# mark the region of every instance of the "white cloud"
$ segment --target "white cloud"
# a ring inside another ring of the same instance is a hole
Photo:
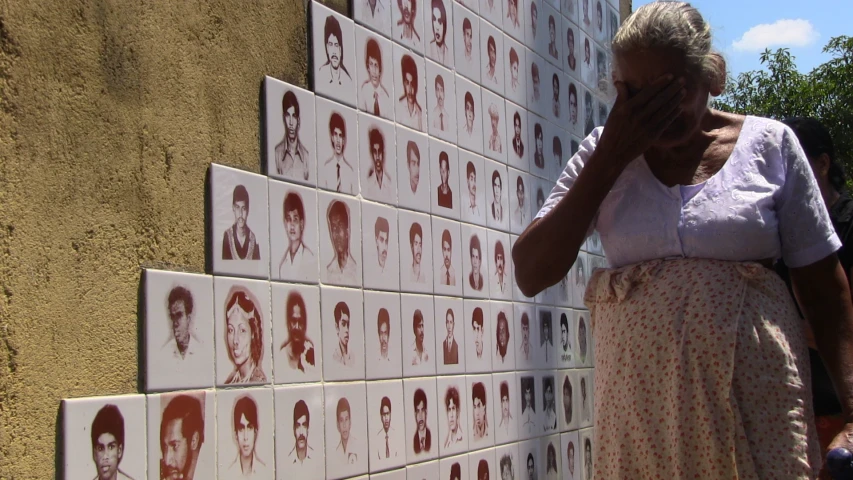
[[[759,52],[772,47],[801,47],[810,45],[818,39],[819,34],[809,20],[801,19],[783,19],[770,24],[759,24],[746,31],[741,38],[733,42],[732,46],[735,51],[754,52]]]

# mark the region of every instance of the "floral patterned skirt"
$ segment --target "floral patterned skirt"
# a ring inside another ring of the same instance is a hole
[[[816,477],[821,462],[811,402],[809,360],[802,324],[784,283],[774,272],[758,264],[689,258],[651,261],[615,269],[597,269],[586,290],[585,301],[591,312],[595,359],[594,406],[595,413],[594,470],[597,479],[808,479]]]

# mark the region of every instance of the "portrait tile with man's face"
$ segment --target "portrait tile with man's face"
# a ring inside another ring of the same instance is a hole
[[[538,354],[537,366],[541,369],[551,368],[556,362],[556,356],[554,326],[555,321],[554,316],[554,310],[551,306],[546,306],[539,304],[536,309],[536,316],[535,325],[538,335],[538,343],[534,346]]]
[[[454,45],[456,73],[479,83],[481,70],[480,66],[481,52],[481,46],[479,40],[480,19],[477,15],[457,2],[453,2],[454,34],[455,41]]]
[[[518,437],[518,413],[517,406],[520,401],[518,391],[517,374],[514,372],[496,373],[492,375],[493,389],[492,397],[495,403],[494,411],[495,419],[495,440],[496,444],[503,444],[516,441]]]
[[[359,156],[360,166],[360,190],[363,198],[391,205],[397,205],[397,166],[394,124],[360,112],[358,126],[360,138],[359,142],[360,152]]]
[[[452,457],[442,457],[440,461],[440,479],[457,480],[469,479],[468,470],[468,458],[467,453]]]
[[[459,219],[461,196],[458,160],[458,151],[455,145],[449,144],[434,138],[429,138],[429,157],[431,165],[430,171],[431,183],[431,213],[455,220]]]
[[[548,124],[545,119],[531,112],[528,117],[528,133],[529,137],[528,141],[531,149],[529,156],[529,164],[528,171],[532,174],[540,178],[545,178],[547,175],[547,151],[552,149],[549,144],[546,151],[546,143]]]
[[[145,270],[145,390],[149,392],[166,390],[196,388],[208,388],[213,386],[214,332],[214,317],[213,284],[211,276],[158,270]]]
[[[548,123],[548,135],[550,138],[547,149],[546,162],[547,177],[544,179],[551,185],[555,184],[564,169],[569,156],[569,137],[566,131],[556,124]]]
[[[537,372],[529,371],[517,372],[519,384],[519,392],[521,400],[519,407],[520,414],[519,415],[518,428],[520,440],[535,438],[541,435],[543,428],[541,401],[542,397],[541,384],[538,380]]]
[[[546,62],[543,58],[532,50],[528,50],[525,56],[527,64],[524,73],[527,78],[527,100],[526,105],[528,110],[539,115],[544,115],[550,106],[548,95],[550,88],[546,75],[545,66]]]
[[[486,157],[500,162],[504,164],[507,162],[507,151],[509,147],[505,136],[506,122],[505,113],[506,115],[505,101],[503,98],[485,89],[482,92],[482,99],[483,109],[482,124],[484,139],[484,153]]]
[[[536,324],[535,309],[534,305],[523,303],[514,303],[514,320],[515,329],[514,333],[516,341],[516,368],[520,370],[525,370],[538,368],[537,360],[538,350],[536,347],[539,337],[538,331],[535,327]]]
[[[352,3],[353,7],[353,17],[356,23],[367,27],[386,37],[392,36],[391,19],[391,0],[356,0]]]
[[[572,480],[581,480],[581,471],[580,448],[578,431],[574,430],[561,435],[561,447],[560,456],[562,460],[562,470],[565,479]]]
[[[360,26],[355,26],[355,36],[357,59],[356,67],[357,91],[357,110],[379,117],[394,121],[394,84],[393,77],[394,69],[392,61],[392,43],[386,39]],[[380,0],[386,2],[389,0]]]
[[[425,16],[425,56],[451,70],[455,62],[453,19],[453,0],[432,0],[426,5]]]
[[[534,298],[526,297],[523,292],[519,289],[517,282],[512,282],[513,290],[513,300],[516,302],[521,302],[532,303],[536,300]],[[518,238],[518,235],[510,235],[510,252],[514,246],[514,245]]]
[[[414,377],[435,375],[436,354],[435,349],[435,331],[433,303],[433,296],[401,294],[401,314],[400,318],[402,337],[402,361],[404,377]]]
[[[357,112],[343,105],[318,97],[315,102],[317,121],[317,133],[318,187],[325,190],[350,195],[357,195],[359,191],[359,174]]]
[[[575,340],[576,337],[575,332],[575,318],[574,311],[567,308],[559,308],[555,310],[555,327],[557,335],[556,342],[556,351],[554,367],[559,368],[570,368],[574,367],[575,359],[575,349],[576,345]]]
[[[484,113],[481,95],[481,88],[475,84],[457,75],[456,80],[456,107],[457,123],[459,131],[458,146],[478,154],[483,154],[483,117]]]
[[[513,323],[513,305],[508,302],[497,302],[493,301],[490,303],[491,325],[491,329],[488,333],[492,338],[493,345],[492,354],[492,372],[515,370],[515,363],[516,341],[512,325]]]
[[[371,382],[367,382],[367,406],[369,457],[369,464],[371,472],[401,467],[406,464],[405,437],[407,433],[405,429],[403,384],[402,380],[398,380]]]
[[[492,25],[497,26],[498,29],[502,28],[504,15],[503,6],[503,2],[500,0],[479,0],[479,15]]]
[[[563,16],[567,19],[573,22],[577,22],[578,18],[578,0],[560,0],[560,9]]]
[[[523,107],[527,104],[527,75],[525,75],[526,59],[527,49],[521,43],[517,42],[508,36],[504,36],[503,43],[503,52],[497,52],[502,56],[504,67],[504,94],[505,98]]]
[[[528,114],[525,109],[507,100],[505,102],[506,120],[504,123],[506,132],[505,137],[507,145],[507,164],[510,166],[526,172],[529,168],[529,161],[528,157],[531,153],[527,124],[528,120]]]
[[[513,281],[511,252],[508,234],[499,232],[489,229],[488,234],[489,250],[490,254],[488,259],[489,267],[490,299],[511,300],[512,298],[511,285]]]
[[[313,92],[296,87],[266,75],[264,82],[266,145],[266,173],[271,177],[283,179],[309,185],[316,185],[316,173],[315,100]]]
[[[467,345],[465,341],[465,324],[463,302],[462,298],[435,296],[434,302],[436,369],[439,374],[460,374],[465,373],[465,361],[466,357],[465,350]]]
[[[470,413],[468,417],[469,449],[474,450],[494,446],[495,442],[494,431],[495,420],[494,411],[494,404],[492,396],[492,377],[489,373],[481,375],[468,375],[466,379]]]
[[[589,479],[593,477],[594,471],[593,453],[594,451],[593,445],[594,437],[594,432],[592,428],[587,428],[578,432],[579,439],[578,444],[580,452],[581,466],[580,464],[582,478]]]
[[[321,291],[322,336],[323,340],[323,380],[328,381],[361,380],[365,378],[363,299],[361,290],[322,286]]]
[[[428,214],[430,202],[430,179],[429,144],[427,136],[404,127],[397,125],[396,129],[398,186],[398,202],[399,206],[423,212]]]
[[[312,70],[313,76],[314,90],[317,94],[354,107],[356,102],[356,77],[355,26],[352,20],[313,1],[311,5],[313,65]]]
[[[522,43],[525,43],[525,21],[527,13],[525,10],[526,1],[522,0],[502,0],[503,11],[502,20],[503,31],[515,40]],[[496,26],[500,26],[502,23],[495,23]]]
[[[212,227],[213,273],[265,278],[269,278],[269,235],[268,224],[267,177],[260,175],[212,163],[210,167],[211,209],[213,216]]]
[[[486,182],[485,159],[478,155],[462,149],[458,150],[460,189],[460,217],[462,221],[484,226],[486,225],[487,206],[486,201]]]
[[[275,459],[273,410],[273,390],[266,388],[251,388],[249,389],[221,389],[216,391],[217,419],[217,457],[219,468],[218,478],[227,479],[238,479],[250,476],[254,478],[274,478],[276,468]]]
[[[283,470],[296,475],[296,478],[325,478],[324,450],[323,387],[319,384],[309,384],[274,388],[275,416],[275,425],[276,431],[275,440],[276,466],[279,471]]]
[[[366,387],[364,382],[355,382],[351,383],[328,383],[324,385],[325,407],[325,445],[326,479],[338,479],[367,473],[369,464],[368,457],[369,432],[368,427],[368,415],[366,403]]]
[[[215,390],[197,390],[151,395],[147,395],[147,416],[135,415],[134,418],[147,418],[148,460],[148,473],[156,478],[182,478],[186,480],[199,480],[225,477],[217,475],[216,443],[216,427],[214,403]],[[184,445],[186,455],[177,455],[167,449],[167,445]],[[122,469],[128,476],[134,473]],[[140,476],[132,478],[144,478],[144,474]]]
[[[563,68],[564,72],[571,76],[573,80],[579,81],[581,79],[580,38],[580,32],[576,24],[571,21],[564,21],[563,26],[562,41],[565,42],[563,48]]]
[[[318,381],[322,380],[322,358],[320,296],[319,287],[311,285],[302,285],[273,282],[270,286],[272,302],[272,322],[273,339],[272,343],[274,370],[274,383],[300,383]]]
[[[488,300],[470,300],[466,299],[463,304],[464,316],[465,340],[466,344],[465,353],[466,373],[487,373],[492,371],[492,351],[493,339],[491,334],[493,330]]]
[[[469,444],[469,433],[466,419],[470,412],[466,376],[442,376],[437,378],[438,426],[438,445],[442,457],[467,452]]]
[[[504,58],[502,54],[504,49],[503,45],[504,37],[503,33],[497,28],[487,22],[481,22],[480,27],[479,38],[481,54],[479,61],[481,71],[480,76],[480,84],[485,88],[499,95],[504,95],[504,69],[505,67]],[[497,6],[500,0],[492,0]],[[482,0],[487,3],[490,0]]]
[[[495,462],[498,478],[518,479],[525,478],[519,473],[523,471],[520,467],[518,457],[518,445],[514,443],[497,446],[495,449]]]
[[[513,234],[521,234],[529,224],[532,218],[531,205],[531,193],[530,188],[532,184],[532,177],[522,171],[510,168],[508,170],[508,183],[510,230]]]
[[[406,430],[405,437],[406,459],[409,464],[438,458],[439,446],[438,414],[435,377],[403,379],[405,424]]]
[[[544,466],[540,462],[540,443],[539,439],[533,439],[520,442],[517,444],[520,464],[520,469],[523,473],[522,478],[529,479],[533,478],[538,479],[544,477]]]
[[[546,106],[544,113],[546,118],[551,122],[562,124],[566,116],[566,107],[567,103],[564,92],[566,87],[562,72],[559,68],[547,62],[543,68],[544,73],[542,80],[545,94]]]
[[[397,212],[395,208],[365,201],[361,201],[362,224],[364,271],[364,287],[373,289],[398,291],[400,283],[399,256],[400,241],[398,235]]]
[[[568,110],[567,120],[564,124],[573,136],[583,136],[583,118],[581,101],[580,92],[582,91],[579,83],[574,79],[568,76],[567,91],[566,89]]]
[[[120,396],[79,398],[63,400],[62,404],[64,459],[64,478],[70,479],[85,478],[105,479],[114,478],[144,478],[146,469],[146,440],[145,407],[146,397],[142,395],[124,395]],[[151,456],[157,456],[154,449]]]
[[[320,265],[320,278],[323,283],[358,287],[362,285],[362,279],[361,236],[358,231],[361,224],[360,213],[360,203],[352,197],[323,192],[318,192],[318,208],[320,239]]]
[[[507,168],[504,164],[496,162],[492,160],[486,160],[484,164],[485,168],[487,187],[486,197],[487,199],[487,225],[491,228],[505,232],[509,230],[510,220],[508,173]],[[501,293],[505,295],[503,298],[511,298],[508,286],[509,282],[502,273],[501,276]],[[508,246],[508,239],[503,246],[505,250]],[[504,255],[504,260],[508,259],[509,255]]]
[[[551,64],[559,70],[562,70],[563,60],[563,49],[564,39],[562,38],[563,26],[563,18],[559,11],[559,0],[556,0],[557,6],[553,5],[552,0],[547,0],[542,3],[544,16],[542,25],[545,30],[544,45],[544,50],[540,54]]]
[[[403,337],[400,313],[400,295],[395,292],[381,292],[364,290],[365,335],[366,369],[366,378],[369,380],[389,378],[400,378],[402,374],[402,349]]]
[[[430,135],[452,143],[457,143],[457,131],[455,83],[455,77],[452,71],[446,69],[431,61],[426,60],[426,82],[424,86],[427,94],[428,124],[428,131]]]
[[[594,393],[593,376],[593,369],[582,369],[577,371],[579,390],[580,395],[579,402],[579,426],[583,428],[593,427],[594,415],[593,409],[594,403],[593,395]]]
[[[486,229],[462,223],[461,229],[462,243],[461,248],[463,248],[462,254],[463,262],[462,279],[464,296],[474,298],[489,298],[490,281],[488,264],[489,252],[488,238]]]
[[[603,44],[608,40],[609,28],[607,24],[608,20],[606,19],[607,9],[607,5],[605,0],[590,0],[592,3],[591,7],[593,10],[593,23],[592,28],[594,37],[597,42]]]
[[[427,215],[403,210],[398,210],[400,247],[400,282],[402,291],[433,293],[432,245],[431,218]]]
[[[460,231],[460,223],[453,221],[432,217],[433,251],[434,293],[439,294],[461,296],[463,292],[462,257],[463,248]]]
[[[318,258],[319,250],[316,190],[270,179],[268,189],[269,193],[270,257],[271,278],[277,280],[316,283],[318,279]]]
[[[560,430],[564,432],[577,429],[579,424],[579,418],[580,416],[578,407],[580,397],[579,384],[577,374],[578,370],[572,369],[570,370],[561,370],[557,376],[558,382],[558,410],[560,417]]]
[[[543,478],[549,479],[562,479],[561,470],[562,464],[560,456],[561,441],[559,435],[551,435],[540,438],[540,460],[543,471]]]
[[[270,319],[270,287],[268,281],[252,280],[227,277],[214,277],[214,293],[216,348],[216,386],[243,385],[259,385],[272,383],[271,336],[269,331]]]
[[[425,41],[428,36],[425,30],[425,23],[424,19],[428,12],[428,5],[422,0],[387,0],[391,2],[392,14],[392,38],[395,42],[413,50],[419,54],[423,54]]]
[[[435,460],[406,466],[407,478],[429,480],[433,479],[438,480],[440,471],[439,466],[439,460]]]
[[[395,43],[393,50],[393,56],[395,118],[397,123],[421,132],[427,132],[426,91],[429,86],[425,84],[425,65],[423,57],[415,54]]]

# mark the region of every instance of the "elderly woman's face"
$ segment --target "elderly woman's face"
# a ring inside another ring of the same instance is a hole
[[[249,315],[240,308],[232,308],[227,317],[227,341],[235,366],[241,366],[249,359],[251,352],[251,338],[252,338]]]

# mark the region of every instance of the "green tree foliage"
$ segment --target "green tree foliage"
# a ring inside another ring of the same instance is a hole
[[[724,111],[768,117],[780,120],[793,116],[809,116],[821,120],[831,132],[836,146],[836,155],[848,174],[853,173],[853,37],[839,36],[831,39],[822,51],[831,55],[830,60],[806,74],[797,71],[794,58],[787,49],[765,50],[760,57],[764,69],[741,73],[735,78],[728,78],[725,94],[715,100],[714,107]]]

